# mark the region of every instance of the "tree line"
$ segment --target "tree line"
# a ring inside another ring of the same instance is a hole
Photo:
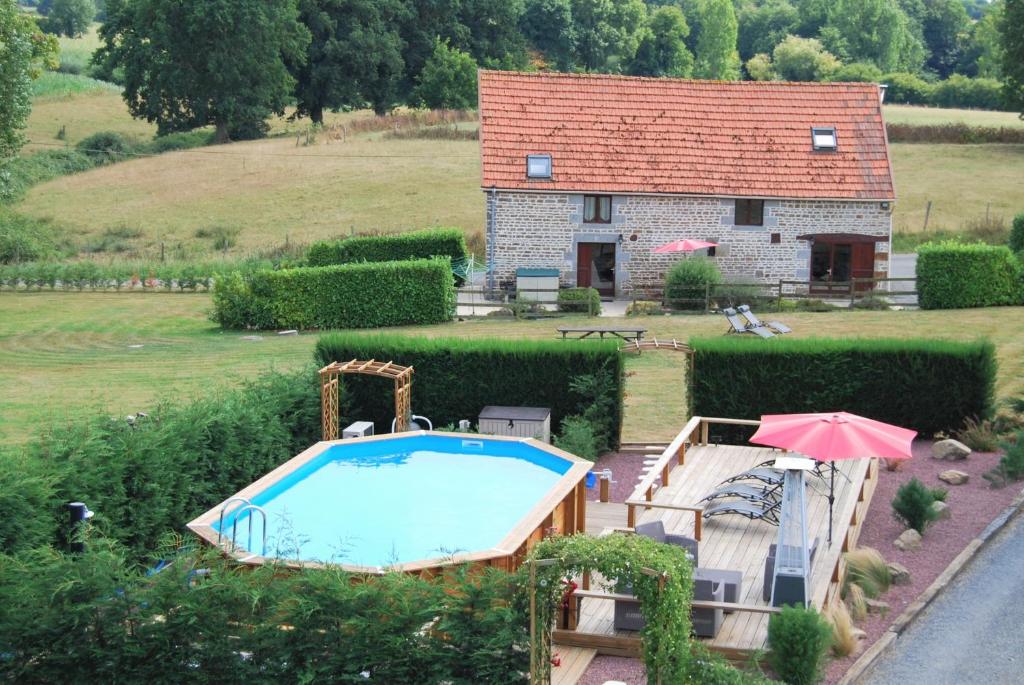
[[[1001,97],[1007,106],[1024,110],[1021,0],[723,0],[156,0],[105,0],[100,8],[102,45],[94,57],[98,75],[121,84],[131,114],[155,123],[162,134],[213,124],[220,140],[257,137],[266,132],[266,119],[294,105],[293,115],[321,123],[325,112],[369,107],[381,115],[401,105],[452,108],[476,107],[476,68],[612,73],[716,79],[877,81],[884,76],[899,83],[895,93],[910,92],[909,102],[929,101],[922,93],[953,76],[960,105],[990,106]],[[51,18],[64,5],[95,7],[94,0],[40,0]]]

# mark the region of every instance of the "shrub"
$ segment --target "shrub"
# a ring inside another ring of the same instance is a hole
[[[812,685],[818,682],[822,675],[825,656],[831,644],[832,630],[828,622],[812,608],[785,606],[780,613],[771,616],[768,628],[768,644],[771,650],[769,660],[771,667],[783,681],[792,685]]]
[[[868,613],[867,600],[867,595],[861,586],[855,583],[848,583],[845,588],[845,595],[844,599],[852,618],[856,621],[860,621],[867,617]]]
[[[0,209],[0,264],[7,264],[49,259],[56,256],[64,239],[63,233],[49,220],[31,218],[8,210]]]
[[[881,80],[888,85],[885,97],[886,103],[897,104],[923,105],[930,102],[934,88],[934,86],[914,74],[900,72],[885,74]]]
[[[854,632],[853,620],[845,602],[838,601],[831,606],[828,612],[828,618],[832,626],[832,633],[831,648],[834,655],[840,658],[846,657],[855,651],[859,641]]]
[[[140,151],[153,154],[197,148],[213,144],[215,136],[213,131],[198,129],[200,130],[172,133],[156,137],[151,141],[138,145]]]
[[[32,186],[60,176],[88,170],[94,168],[96,164],[89,156],[76,150],[61,149],[39,152],[15,158],[4,165],[5,174],[0,174],[0,200],[8,202],[18,199]]]
[[[993,487],[1002,487],[1011,482],[1024,479],[1024,431],[1018,431],[1013,437],[1002,445],[1005,453],[995,468],[982,475]]]
[[[955,433],[956,438],[972,450],[982,452],[995,452],[999,446],[999,439],[992,420],[979,420],[974,417],[967,417],[961,429]]]
[[[852,305],[853,309],[876,311],[885,311],[889,309],[891,304],[887,299],[876,293],[869,293],[855,299]]]
[[[954,74],[947,79],[936,84],[930,99],[931,104],[941,107],[964,108],[972,108],[996,110],[1001,108],[1002,100],[1001,90],[1002,86],[998,80],[987,78],[970,78],[958,74]]]
[[[847,564],[845,584],[857,584],[864,592],[867,597],[875,598],[887,591],[891,584],[891,573],[885,560],[877,550],[869,547],[860,547],[844,554]]]
[[[831,76],[829,80],[836,82],[856,82],[875,83],[884,82],[881,70],[875,64],[868,62],[854,62],[839,67]]]
[[[39,462],[28,458],[12,449],[4,453],[0,452],[0,509],[4,514],[0,519],[0,552],[9,553],[45,546],[55,540],[57,521],[50,514],[56,507],[53,477]]]
[[[324,266],[364,261],[373,262],[420,259],[438,256],[448,256],[456,267],[467,259],[467,251],[464,236],[460,229],[437,228],[396,234],[356,237],[334,241],[323,241],[312,244],[307,251],[306,259],[309,266]]]
[[[123,136],[119,133],[110,131],[104,131],[95,133],[81,140],[76,146],[77,150],[89,156],[97,166],[120,161],[133,152],[133,145]]]
[[[601,312],[601,302],[600,295],[595,288],[565,288],[559,290],[557,298],[559,311],[568,312],[584,312],[591,316],[598,316]]]
[[[626,312],[626,316],[645,316],[661,314],[663,309],[659,302],[642,300],[636,300],[627,305]]]
[[[950,122],[941,124],[921,124],[887,123],[886,128],[890,143],[908,142],[966,144],[996,143],[1001,144],[1024,144],[1024,128],[1016,127],[990,127],[972,126],[962,122]]]
[[[565,418],[562,423],[561,433],[554,437],[554,445],[559,448],[582,458],[594,461],[599,457],[599,452],[593,426],[590,421],[579,415],[574,415]]]
[[[594,404],[593,385],[589,389],[582,376],[599,377],[606,368],[610,382],[596,385],[601,393],[610,448],[617,448],[621,429],[624,380],[623,361],[617,344],[611,341],[532,341],[505,339],[429,339],[401,336],[332,333],[320,337],[315,354],[320,367],[337,360],[384,358],[415,369],[412,396],[412,411],[430,418],[437,425],[468,419],[475,422],[481,410],[488,405],[549,407],[552,412],[552,432],[560,435],[565,417],[581,414],[583,404]],[[394,416],[392,389],[377,378],[350,376],[343,381],[351,399],[351,413],[348,418],[374,421],[379,426],[389,426]]]
[[[987,341],[959,342],[919,339],[776,339],[769,342],[733,337],[693,338],[694,360],[691,371],[690,415],[756,419],[763,414],[813,412],[839,409],[914,429],[926,435],[958,429],[969,416],[989,417],[993,411],[996,366],[994,346]],[[727,441],[747,441],[750,430],[721,428]]]
[[[1019,304],[1024,298],[1020,288],[1021,265],[1008,247],[987,245],[981,243],[967,244],[954,241],[927,243],[919,247],[916,272],[920,306],[924,309],[945,309]]]
[[[912,478],[910,481],[900,486],[892,503],[894,515],[902,524],[923,534],[927,525],[936,519],[937,515],[933,510],[931,506],[935,499],[931,491],[916,478]]]
[[[222,288],[220,279],[215,283],[213,319],[226,328],[265,327],[292,328],[368,328],[415,324],[439,323],[451,320],[455,311],[455,294],[450,262],[447,257],[399,262],[364,263],[255,272],[247,276],[240,288],[237,280],[224,281],[224,297],[218,297],[216,292]],[[240,319],[237,315],[249,313],[252,318]]]
[[[1011,251],[1019,255],[1024,253],[1024,213],[1018,213],[1013,220],[1009,240],[1009,247]]]
[[[690,257],[682,259],[670,268],[666,276],[665,296],[669,306],[675,309],[703,309],[710,290],[721,282],[721,274],[717,264],[709,258],[697,257]]]

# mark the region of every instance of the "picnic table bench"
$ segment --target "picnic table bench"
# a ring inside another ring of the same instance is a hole
[[[632,342],[641,340],[647,328],[639,327],[560,327],[556,330],[562,334],[562,340],[566,339],[570,334],[576,339],[581,339],[586,338],[594,334],[598,334],[603,339],[606,334],[623,340]]]

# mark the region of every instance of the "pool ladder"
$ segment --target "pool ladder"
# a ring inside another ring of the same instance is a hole
[[[267,513],[263,508],[253,504],[248,498],[235,497],[226,501],[220,511],[217,544],[221,545],[223,537],[224,518],[233,503],[238,503],[242,505],[233,511],[234,517],[232,524],[231,548],[233,552],[237,547],[237,525],[239,517],[246,512],[250,512],[248,519],[248,536],[246,550],[252,552],[253,522],[256,512],[262,516],[262,540],[261,555],[266,557],[267,523]]]

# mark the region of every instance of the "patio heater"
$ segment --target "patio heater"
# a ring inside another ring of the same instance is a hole
[[[777,607],[785,605],[808,605],[810,593],[809,581],[810,569],[809,549],[807,533],[806,484],[806,472],[813,469],[815,465],[813,460],[801,457],[784,456],[775,460],[774,467],[784,471],[784,480],[782,494],[778,541],[775,548],[771,598],[771,605]]]

